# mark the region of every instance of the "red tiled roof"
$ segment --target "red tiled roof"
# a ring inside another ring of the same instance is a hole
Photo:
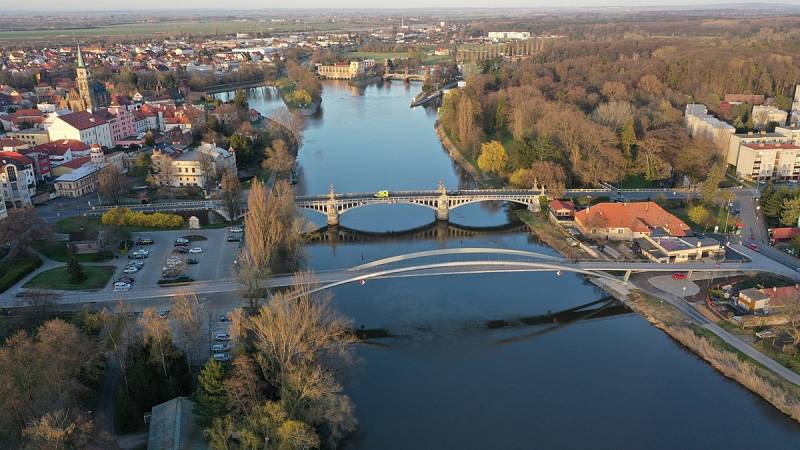
[[[800,301],[800,286],[794,285],[795,286],[777,287],[760,289],[761,292],[769,298],[769,306],[773,308],[786,306],[791,302],[796,302]]]
[[[688,225],[653,202],[635,202],[631,203],[601,203],[578,212],[575,216],[576,222],[588,228],[626,228],[639,233],[648,233],[654,228],[664,228],[672,236],[683,237],[690,228]]]
[[[28,145],[24,142],[16,139],[10,138],[3,138],[1,139],[0,140],[0,148],[13,147],[11,148],[16,147]]]
[[[86,111],[77,112],[57,117],[78,130],[82,130],[94,127],[106,123],[106,122],[103,118],[93,115]]]
[[[90,155],[85,157],[77,158],[70,161],[66,163],[62,164],[62,167],[67,167],[72,169],[76,169],[81,167],[87,164],[91,163],[91,159]]]
[[[18,164],[25,165],[33,164],[34,162],[32,159],[17,152],[0,151],[0,166],[4,165],[8,161],[12,161]]]
[[[772,238],[777,240],[784,239],[791,239],[800,234],[800,228],[796,227],[782,227],[778,228],[773,228],[771,231]]]
[[[12,114],[13,116],[22,117],[32,116],[39,117],[43,117],[43,113],[37,109],[19,109]]]
[[[81,152],[89,150],[91,148],[86,144],[77,140],[71,140],[63,139],[35,146],[33,150],[47,153],[53,155],[64,155],[69,150],[76,152]]]
[[[568,210],[574,212],[575,210],[574,204],[572,200],[560,200],[556,199],[549,202],[549,209],[553,211]]]

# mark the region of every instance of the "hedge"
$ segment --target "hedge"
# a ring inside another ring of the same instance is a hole
[[[10,260],[0,264],[0,293],[4,292],[22,279],[27,275],[42,265],[42,259],[36,256],[29,256]]]
[[[131,226],[150,228],[180,228],[183,224],[183,219],[180,215],[162,213],[158,212],[149,214],[133,211],[128,208],[112,208],[103,214],[100,222],[104,225]]]

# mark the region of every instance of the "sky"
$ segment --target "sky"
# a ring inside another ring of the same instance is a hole
[[[405,0],[401,2],[385,2],[385,8],[457,8],[461,7],[478,8],[516,7],[523,8],[585,7],[621,6],[625,7],[664,6],[675,4],[697,6],[704,5],[746,3],[742,0],[585,0],[562,0],[555,2],[551,0]],[[136,10],[141,13],[150,10],[195,10],[199,8],[206,9],[253,9],[292,8],[364,8],[373,10],[382,7],[382,2],[373,0],[338,0],[334,2],[327,0],[295,0],[291,2],[271,0],[175,0],[168,1],[157,0],[135,0]],[[102,2],[95,0],[72,0],[68,2],[61,0],[36,0],[37,12],[48,11],[68,11],[72,12],[121,10],[125,8],[125,3]],[[6,4],[7,10],[26,10],[30,8],[30,3],[14,0],[0,0],[0,5]],[[777,3],[795,5],[800,5],[800,0],[778,0],[773,2],[766,1],[762,3]],[[756,0],[747,3],[758,3]]]

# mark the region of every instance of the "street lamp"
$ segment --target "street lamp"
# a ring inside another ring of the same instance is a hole
[[[682,300],[685,301],[686,289],[688,288],[684,285],[682,288]]]

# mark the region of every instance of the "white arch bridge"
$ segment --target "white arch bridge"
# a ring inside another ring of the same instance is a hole
[[[328,195],[322,196],[316,196],[296,197],[297,207],[313,210],[326,215],[328,225],[338,225],[340,215],[359,207],[380,204],[407,204],[423,206],[434,210],[438,220],[448,221],[450,210],[472,203],[487,201],[500,201],[518,203],[526,206],[530,209],[538,210],[540,197],[545,194],[543,189],[491,189],[447,191],[441,183],[437,190],[421,191],[400,191],[386,192],[383,197],[372,193],[359,193],[337,194],[332,187]]]
[[[518,250],[494,248],[456,248],[424,251],[394,256],[377,260],[346,269],[317,272],[315,275],[319,284],[311,292],[320,291],[351,283],[372,279],[494,273],[529,272],[549,271],[559,274],[569,272],[608,280],[619,283],[627,283],[631,274],[639,272],[689,272],[739,273],[767,271],[770,270],[750,261],[717,263],[713,262],[666,263],[583,260],[571,260],[558,256]],[[299,281],[291,275],[283,275],[272,278],[269,283],[270,287],[283,287],[296,285]]]

